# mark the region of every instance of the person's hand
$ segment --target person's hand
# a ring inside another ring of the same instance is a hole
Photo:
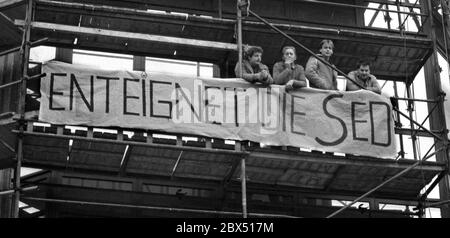
[[[288,92],[294,89],[293,87],[294,79],[293,81],[292,79],[288,81],[285,85],[285,91]]]
[[[284,63],[286,68],[291,69],[293,68],[293,61],[288,59],[286,59]]]
[[[269,73],[266,71],[261,71],[260,74],[261,74],[260,81],[263,82],[267,80],[269,76]]]
[[[289,64],[289,65],[293,64],[294,60],[291,58],[286,58],[284,61],[285,64]]]
[[[255,76],[256,76],[256,80],[254,81],[261,81],[263,77],[263,76],[262,72],[258,72],[260,73],[256,73]]]

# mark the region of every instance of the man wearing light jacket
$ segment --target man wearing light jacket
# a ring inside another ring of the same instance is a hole
[[[308,61],[306,65],[306,71],[305,69],[306,76],[310,83],[310,87],[315,88],[329,90],[337,90],[337,72],[333,70],[333,69],[312,56],[311,56]],[[317,56],[328,62],[333,54],[334,46],[333,42],[330,40],[322,40],[320,44],[320,52]]]

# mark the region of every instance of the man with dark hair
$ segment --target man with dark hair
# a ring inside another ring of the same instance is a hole
[[[273,84],[273,79],[270,74],[267,66],[261,63],[263,51],[261,47],[253,46],[248,49],[245,53],[244,58],[242,61],[242,71],[243,69],[242,78],[251,83],[259,82],[263,84],[268,85]],[[235,71],[236,77],[240,77],[240,70],[241,68],[238,61],[235,67]]]
[[[371,74],[370,73],[370,62],[369,62],[365,60],[362,60],[358,62],[357,67],[358,69],[354,71],[351,71],[348,75],[351,79],[363,86],[368,90],[369,90],[378,94],[381,94],[381,89],[379,85],[375,76]],[[355,91],[361,89],[358,85],[349,80],[347,80],[346,92],[347,91]]]
[[[337,72],[327,65],[323,63],[316,58],[311,56],[308,61],[306,65],[306,76],[310,83],[310,87],[315,88],[329,90],[337,90]],[[330,40],[325,39],[321,41],[319,51],[321,52],[317,56],[328,62],[333,54],[334,47],[334,43]]]
[[[293,89],[298,88],[305,87],[307,86],[305,74],[304,69],[301,65],[296,64],[295,61],[297,59],[295,47],[291,46],[285,46],[282,50],[282,61],[275,63],[273,67],[273,77],[276,84],[281,85],[285,85],[285,89],[287,92]]]

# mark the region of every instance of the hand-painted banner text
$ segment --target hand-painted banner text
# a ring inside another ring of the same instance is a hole
[[[42,67],[47,76],[41,82],[41,104],[39,117],[41,121],[58,124],[135,128],[235,140],[248,140],[270,145],[292,146],[325,151],[365,155],[377,157],[394,157],[396,152],[391,106],[387,98],[365,90],[350,92],[329,91],[307,88],[285,93],[284,87],[275,85],[266,87],[250,84],[240,79],[228,79],[198,78],[179,75],[157,74],[133,71],[106,71],[58,62],[49,62]]]

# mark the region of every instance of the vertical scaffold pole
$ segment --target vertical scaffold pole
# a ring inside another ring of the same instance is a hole
[[[21,177],[21,165],[23,158],[23,133],[25,108],[26,88],[26,80],[28,76],[28,67],[30,48],[30,41],[31,21],[33,13],[33,0],[28,0],[27,4],[24,29],[23,34],[21,51],[22,71],[22,81],[19,87],[19,92],[18,113],[20,118],[19,121],[19,133],[17,145],[17,164],[15,169],[14,178],[15,189],[13,217],[18,218],[19,216],[19,206],[21,186],[20,175]]]
[[[247,218],[248,215],[247,210],[247,205],[246,186],[246,161],[245,163],[246,156],[243,156],[241,159],[241,174],[240,178],[241,182],[242,202],[243,218]],[[235,150],[238,151],[242,151],[242,145],[240,141],[235,141]]]
[[[243,67],[242,63],[243,59],[242,36],[242,17],[241,4],[241,0],[237,0],[236,4],[237,16],[237,30],[236,34],[237,36],[238,58],[238,63],[240,68],[238,77],[241,78],[243,77]],[[242,200],[243,218],[247,218],[247,207],[246,186],[246,169],[245,158],[241,158],[241,184]],[[240,145],[237,149],[242,150],[241,146]]]
[[[400,150],[399,154],[402,159],[406,158],[405,157],[404,146],[403,135],[401,134],[399,134]],[[394,95],[397,99],[398,97],[398,93],[397,82],[395,81],[393,81],[394,89]],[[397,110],[396,114],[398,122],[401,128],[401,121],[399,112]],[[397,101],[397,108],[398,106],[399,105]]]
[[[446,150],[436,155],[436,162],[448,163],[449,157],[448,140],[446,120],[443,101],[445,97],[441,97],[443,92],[442,89],[440,73],[438,66],[438,53],[436,32],[439,30],[434,22],[432,6],[431,0],[427,0],[423,10],[429,15],[429,19],[424,26],[425,32],[429,37],[433,43],[433,51],[431,55],[424,66],[425,82],[426,90],[428,98],[436,98],[440,97],[442,98],[438,103],[437,107],[430,116],[429,123],[430,121],[430,130],[436,130],[440,131],[439,135],[443,140],[436,141],[436,149],[446,148],[444,149]],[[440,200],[446,200],[450,199],[450,176],[446,175],[439,183],[439,190]],[[443,206],[441,209],[441,218],[450,218],[450,208]],[[429,104],[429,106],[429,112],[431,109]]]
[[[239,73],[238,77],[241,78],[243,77],[242,64],[243,59],[242,36],[242,12],[240,6],[240,0],[237,0],[237,5],[236,3],[237,9],[237,33],[236,31],[237,39],[238,55]]]
[[[242,200],[243,214],[243,218],[247,218],[247,205],[246,188],[246,165],[245,158],[242,158],[241,161],[241,177],[242,195]]]
[[[410,120],[411,137],[413,153],[414,160],[418,160],[417,147],[417,138],[414,132],[415,127],[412,121],[413,119],[413,112],[415,105],[413,100],[408,100],[408,104],[407,109],[409,114]],[[406,84],[407,98],[410,99],[414,99],[412,98],[411,89],[411,84],[407,85]]]

